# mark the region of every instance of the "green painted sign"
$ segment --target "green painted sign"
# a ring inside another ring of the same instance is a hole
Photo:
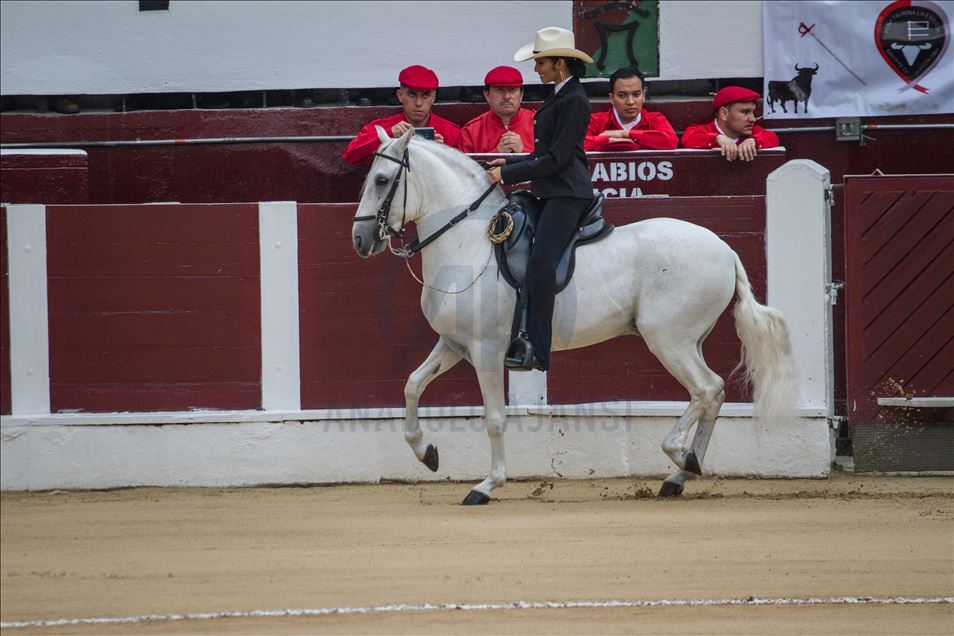
[[[577,47],[591,55],[595,62],[587,66],[587,77],[608,77],[618,68],[636,65],[646,77],[659,77],[659,53],[658,0],[639,0],[608,2],[601,0],[573,0],[574,31]]]

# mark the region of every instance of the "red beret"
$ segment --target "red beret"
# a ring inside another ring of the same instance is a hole
[[[713,98],[712,107],[713,111],[736,102],[758,102],[762,99],[760,94],[752,90],[737,86],[730,86],[720,89]]]
[[[523,77],[519,70],[510,66],[498,66],[489,71],[485,77],[484,86],[514,87],[523,87]]]
[[[439,87],[438,77],[431,69],[418,65],[413,65],[402,70],[399,75],[399,84],[406,87],[419,90],[435,90]]]

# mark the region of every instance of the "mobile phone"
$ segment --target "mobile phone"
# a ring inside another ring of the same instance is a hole
[[[435,136],[435,129],[431,127],[424,127],[420,128],[415,128],[415,135],[421,136],[425,138],[430,140],[434,140]]]

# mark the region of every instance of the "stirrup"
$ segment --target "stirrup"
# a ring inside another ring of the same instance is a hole
[[[508,348],[504,362],[505,367],[513,371],[521,371],[544,370],[542,363],[534,355],[534,351],[533,346],[525,332],[521,332],[513,340]]]

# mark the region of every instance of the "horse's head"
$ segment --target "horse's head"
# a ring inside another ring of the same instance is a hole
[[[389,234],[400,232],[405,221],[407,201],[407,184],[409,166],[407,149],[414,132],[412,128],[399,138],[391,139],[381,127],[376,127],[381,143],[364,184],[360,201],[354,220],[352,232],[353,244],[358,255],[364,258],[378,254],[386,248]]]

